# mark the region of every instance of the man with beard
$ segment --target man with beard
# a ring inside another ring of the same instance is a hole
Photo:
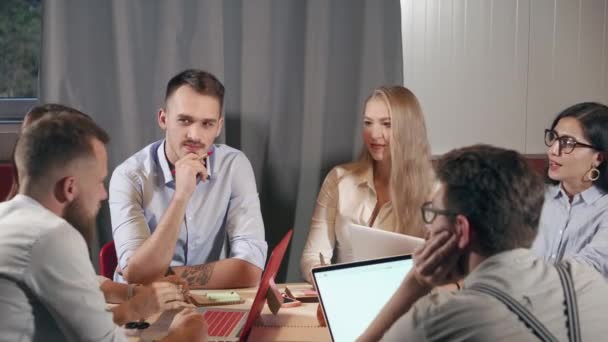
[[[95,231],[95,219],[101,203],[107,195],[103,182],[107,173],[107,156],[105,146],[109,136],[90,119],[75,110],[67,109],[63,112],[43,118],[24,130],[18,141],[15,152],[15,159],[19,180],[19,193],[11,200],[0,204],[0,303],[2,339],[25,341],[50,340],[84,340],[101,341],[126,340],[122,332],[116,325],[142,319],[160,308],[175,308],[183,306],[183,297],[175,285],[167,283],[157,293],[159,302],[153,302],[143,293],[116,307],[113,314],[106,312],[104,298],[99,289],[99,284],[90,261],[87,246]],[[185,309],[174,318],[168,341],[201,340],[205,334],[205,324],[201,315]]]
[[[438,160],[436,174],[440,184],[420,210],[428,232],[428,239],[423,247],[414,254],[415,267],[408,274],[400,287],[358,341],[439,341],[600,341],[606,338],[608,328],[604,322],[608,299],[608,286],[602,276],[588,265],[568,261],[555,265],[546,263],[528,250],[536,235],[544,196],[543,182],[518,152],[484,145],[476,145],[451,151]],[[431,290],[436,286],[450,283],[465,275],[461,291]]]
[[[214,144],[214,140],[220,135],[224,120],[222,113],[224,87],[214,75],[200,70],[186,70],[172,78],[167,84],[164,106],[158,113],[158,124],[165,132],[165,139],[152,143],[128,159],[114,170],[109,189],[109,199],[114,239],[119,264],[114,279],[146,284],[165,275],[174,273],[188,282],[191,288],[227,288],[257,286],[266,258],[267,247],[254,175],[250,162],[241,151],[222,144]]]

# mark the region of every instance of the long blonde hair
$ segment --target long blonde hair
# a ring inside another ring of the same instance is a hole
[[[372,99],[379,99],[385,102],[391,119],[391,135],[390,146],[391,162],[389,186],[392,205],[397,224],[393,229],[399,233],[417,236],[424,236],[424,223],[421,215],[420,208],[429,195],[434,181],[434,174],[430,158],[430,147],[428,142],[425,123],[422,110],[416,96],[409,90],[402,86],[384,86],[375,89],[367,99],[366,103]],[[367,148],[364,144],[354,172],[362,172],[372,164],[373,160]]]

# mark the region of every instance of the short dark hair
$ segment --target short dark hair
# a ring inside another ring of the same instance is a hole
[[[584,102],[573,105],[567,108],[557,115],[550,128],[553,130],[561,119],[567,117],[575,118],[580,124],[583,130],[584,137],[600,152],[604,155],[604,159],[597,168],[600,172],[599,178],[593,182],[596,186],[604,191],[608,192],[608,161],[606,160],[608,157],[608,106],[594,102]],[[560,182],[550,179],[547,172],[545,172],[545,179],[548,183],[557,184]]]
[[[92,119],[76,109],[65,107],[58,112],[43,117],[25,128],[18,140],[15,150],[15,160],[19,179],[26,177],[35,182],[46,175],[49,170],[66,165],[79,158],[93,156],[92,139],[96,139],[105,144],[109,143],[109,135],[95,123]]]
[[[24,119],[27,119],[29,125],[30,124],[49,114],[54,114],[64,112],[71,112],[78,115],[89,116],[75,109],[61,104],[53,103],[47,103],[32,107],[26,114]]]
[[[184,85],[188,85],[199,94],[214,97],[220,102],[220,108],[222,108],[223,104],[225,89],[222,83],[212,74],[203,70],[191,69],[183,71],[171,78],[166,87],[165,99],[165,103],[171,95],[180,87]]]
[[[22,125],[22,130],[46,115],[54,115],[65,111],[88,117],[88,115],[67,106],[61,104],[51,103],[43,104],[32,107],[25,115]],[[19,180],[17,176],[17,169],[15,161],[15,152],[16,144],[15,144],[11,158],[13,170],[14,170],[13,175],[12,186],[7,195],[6,200],[10,200],[17,194],[19,187]]]
[[[486,145],[476,145],[450,151],[437,161],[437,177],[444,184],[446,191],[446,207],[467,217],[478,238],[482,251],[488,255],[518,248],[529,248],[536,235],[544,198],[544,185],[542,179],[518,152]]]

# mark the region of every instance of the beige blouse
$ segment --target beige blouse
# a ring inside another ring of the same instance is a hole
[[[312,282],[310,271],[313,266],[320,264],[319,252],[323,255],[325,262],[340,263],[353,261],[349,224],[353,223],[370,226],[369,222],[377,202],[377,198],[373,178],[373,170],[370,166],[365,172],[359,175],[353,173],[353,164],[347,164],[334,167],[326,178],[320,190],[312,218],[308,238],[301,259],[301,270],[304,277],[308,282]],[[393,213],[391,202],[387,202],[380,209],[372,227],[390,231],[396,231],[396,219]]]

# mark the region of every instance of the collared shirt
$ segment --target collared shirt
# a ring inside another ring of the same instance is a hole
[[[540,221],[538,234],[533,244],[532,249],[535,253],[551,263],[555,263],[565,258],[573,259],[587,264],[593,267],[608,278],[608,194],[593,186],[574,196],[571,202],[566,194],[559,185],[546,186],[545,199]]]
[[[252,167],[249,161],[242,152],[225,145],[213,145],[207,168],[211,171],[209,180],[199,182],[188,204],[181,226],[172,261],[170,266],[194,265],[208,263],[229,257],[244,260],[262,269],[265,263],[267,250],[258,194]],[[117,167],[113,173],[109,189],[109,201],[113,235],[120,270],[126,268],[130,257],[155,230],[171,201],[175,190],[175,181],[165,154],[165,142],[162,140],[147,146]],[[117,281],[123,281],[118,272],[114,275]]]
[[[559,276],[554,266],[545,262],[526,249],[517,249],[492,256],[481,263],[465,278],[463,290],[453,292],[441,290],[419,299],[410,310],[391,327],[384,337],[384,341],[538,341],[538,339],[526,325],[508,307],[498,300],[485,294],[466,289],[474,284],[480,283],[493,286],[507,293],[524,306],[560,341],[568,341],[567,320],[565,313],[565,299]],[[608,306],[608,285],[599,273],[586,265],[568,261],[574,281],[582,337],[582,341],[602,341],[608,336],[608,326],[605,322],[605,313]]]
[[[70,224],[45,208],[32,198],[22,195],[18,195],[11,200],[0,204],[0,314],[0,340],[7,341],[126,341],[124,334],[113,322],[111,313],[105,311],[106,304],[91,262],[85,239]]]
[[[373,223],[369,224],[377,202],[377,197],[373,177],[373,170],[371,166],[361,173],[354,173],[355,164],[347,164],[334,167],[327,176],[319,192],[311,223],[308,238],[301,257],[301,272],[308,282],[312,282],[310,271],[314,265],[320,264],[319,252],[323,255],[326,262],[340,263],[352,261],[353,257],[349,224],[353,223],[390,231],[397,231],[397,222],[391,202],[385,203],[380,209]]]

